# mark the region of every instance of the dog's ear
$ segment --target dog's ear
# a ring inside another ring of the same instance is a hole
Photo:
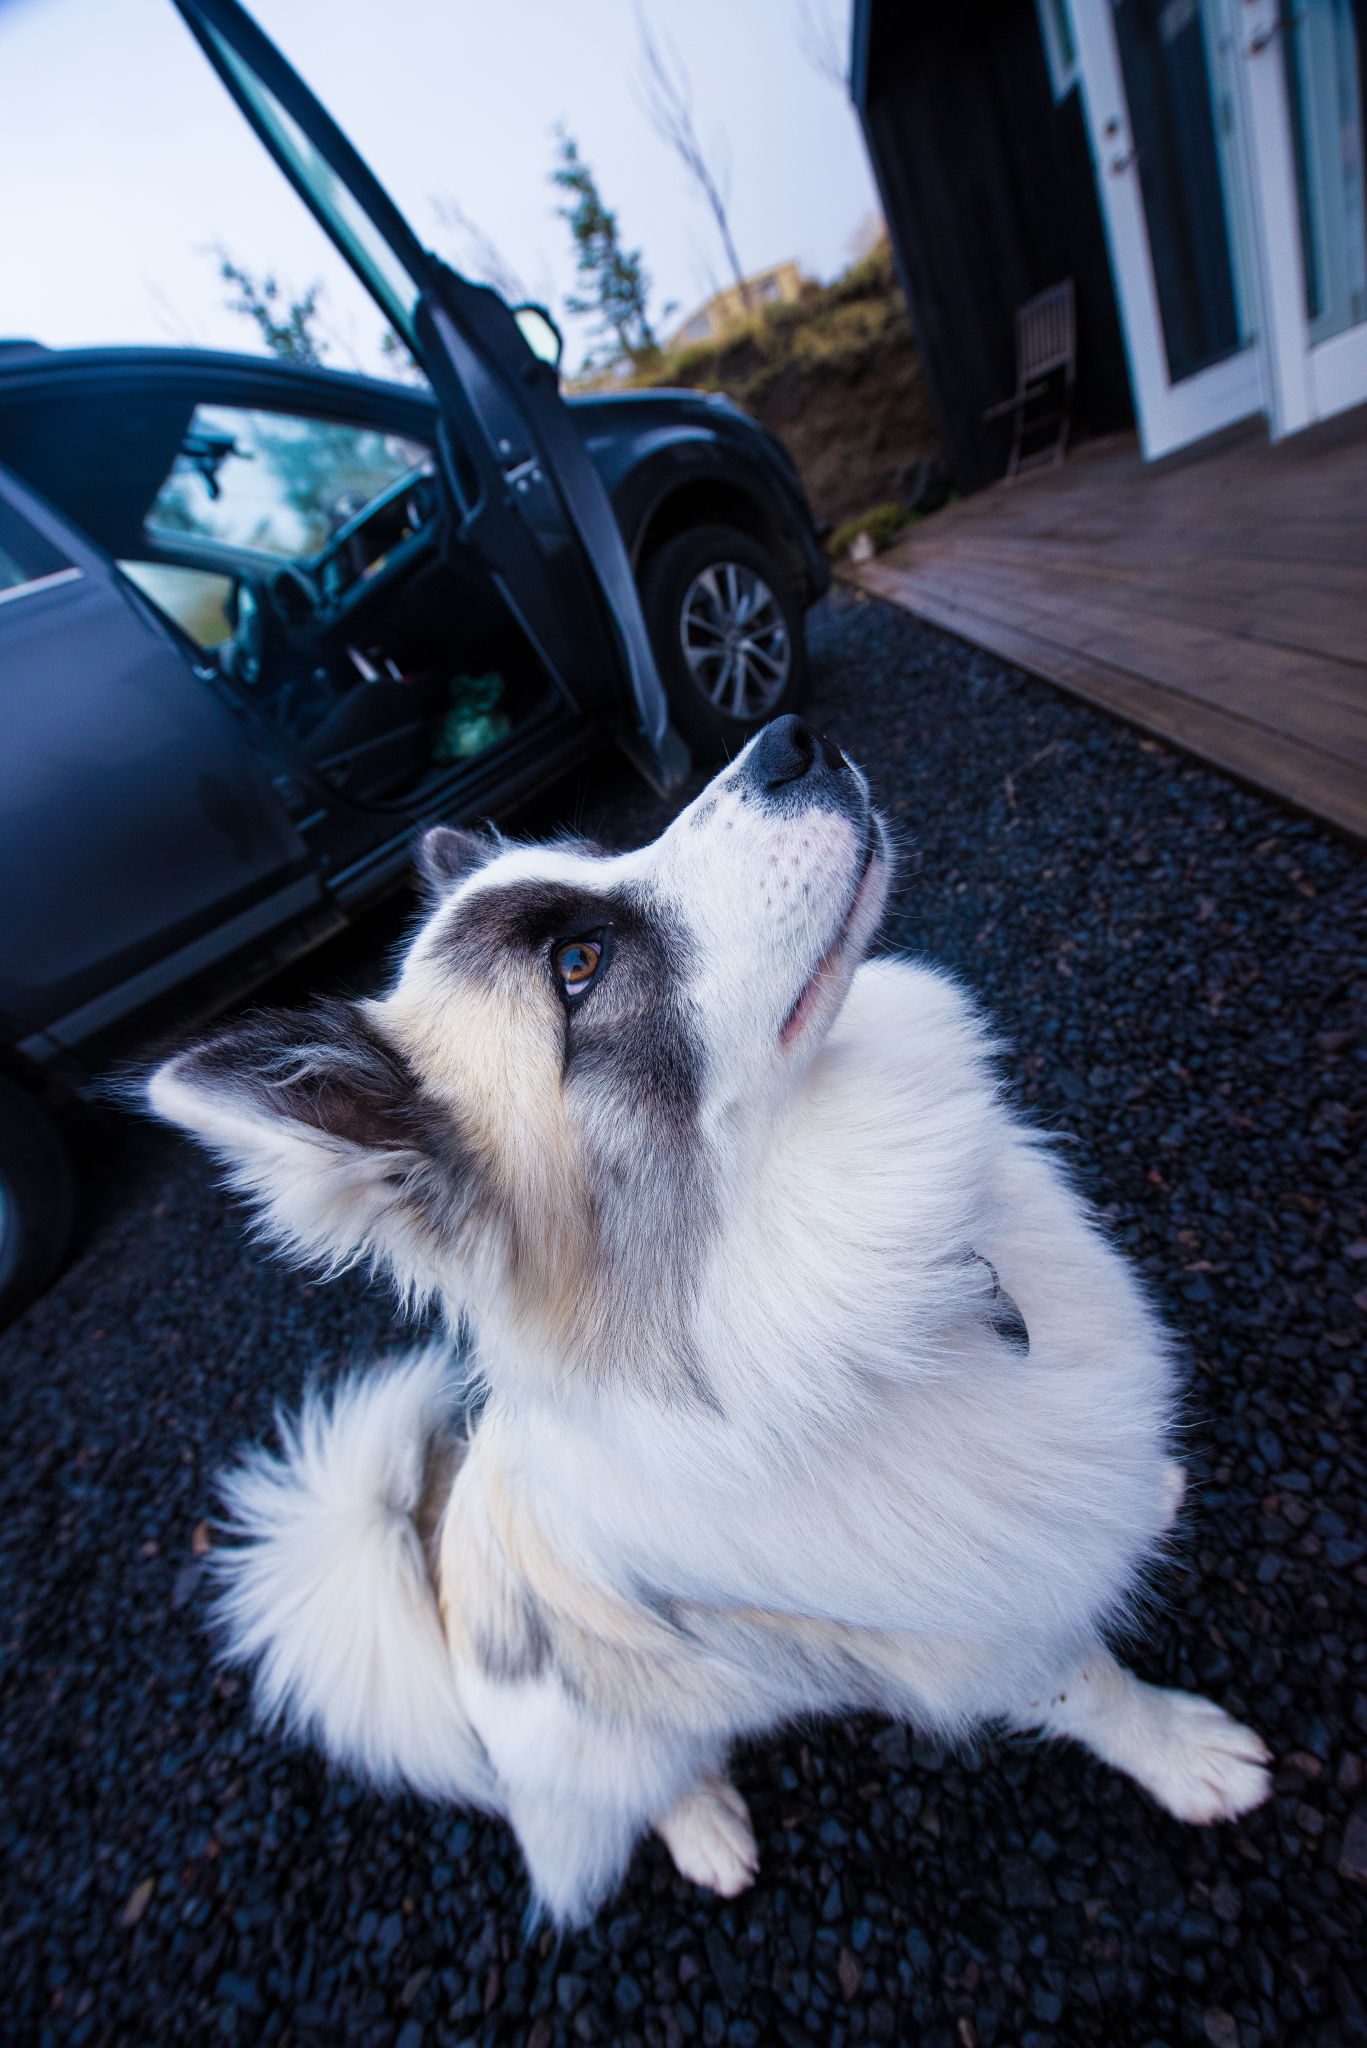
[[[415,863],[425,894],[434,902],[498,854],[500,843],[496,835],[440,826],[428,830],[416,844]]]
[[[325,1000],[307,1010],[260,1012],[175,1054],[151,1071],[144,1094],[153,1113],[191,1132],[228,1163],[234,1183],[259,1204],[266,1232],[296,1256],[338,1268],[362,1258],[390,1265],[404,1294],[426,1296],[437,1285],[434,1262],[468,1211],[474,1171],[453,1112],[425,1097],[407,1064],[360,1004]]]

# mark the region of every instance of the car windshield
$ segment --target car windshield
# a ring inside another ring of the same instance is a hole
[[[185,535],[294,560],[315,556],[364,509],[403,479],[432,471],[432,451],[401,436],[339,422],[227,407],[198,405],[173,465],[145,518],[149,532],[168,537]]]

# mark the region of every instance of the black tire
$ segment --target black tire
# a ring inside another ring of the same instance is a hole
[[[0,1328],[8,1323],[48,1286],[60,1268],[70,1244],[76,1212],[75,1181],[65,1142],[50,1115],[32,1095],[8,1077],[0,1074]]]
[[[719,525],[689,529],[665,543],[646,565],[641,588],[643,610],[675,724],[700,762],[733,756],[751,735],[774,718],[794,710],[806,693],[807,667],[802,607],[793,577],[771,551],[738,530]]]

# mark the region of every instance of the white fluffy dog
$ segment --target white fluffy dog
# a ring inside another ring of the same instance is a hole
[[[334,1266],[367,1257],[469,1334],[486,1402],[471,1434],[459,1432],[450,1348],[374,1369],[284,1425],[284,1457],[252,1456],[227,1483],[241,1544],[219,1554],[232,1652],[259,1662],[258,1701],[356,1771],[507,1815],[522,1845],[539,1905],[559,1923],[582,1922],[617,1883],[642,1830],[656,1828],[683,1874],[728,1895],[750,1883],[758,1858],[745,1804],[725,1776],[730,1745],[799,1715],[871,1708],[955,1739],[983,1722],[1074,1737],[1192,1823],[1233,1817],[1267,1796],[1264,1744],[1207,1700],[1137,1682],[1102,1643],[1163,1547],[1183,1486],[1167,1447],[1176,1397],[1171,1349],[1151,1309],[1037,1137],[1013,1119],[994,1085],[984,1024],[952,981],[921,965],[864,958],[886,900],[887,841],[861,773],[792,716],[767,727],[651,847],[620,856],[436,830],[421,845],[431,908],[385,998],[258,1016],[180,1052],[150,1078],[150,1104],[220,1153],[289,1251]]]

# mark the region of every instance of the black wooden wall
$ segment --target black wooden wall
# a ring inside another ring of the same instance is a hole
[[[969,492],[1004,474],[1011,422],[983,425],[982,413],[1015,389],[1014,316],[1017,305],[1070,275],[1076,282],[1078,331],[1077,427],[1086,434],[1117,430],[1134,422],[1128,374],[1078,91],[1054,102],[1034,0],[856,0],[854,89],[949,462],[959,489]]]

